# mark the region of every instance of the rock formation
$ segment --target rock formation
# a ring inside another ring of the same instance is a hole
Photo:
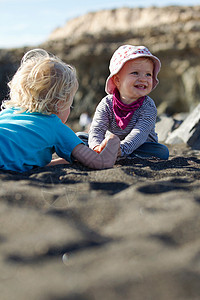
[[[178,112],[189,112],[199,103],[200,95],[200,67],[199,63],[200,55],[200,6],[190,7],[183,7],[172,6],[161,8],[154,7],[146,8],[123,8],[111,10],[105,10],[84,15],[69,21],[64,26],[53,31],[48,40],[39,46],[57,55],[67,62],[73,64],[77,69],[80,86],[74,102],[75,110],[72,111],[71,118],[78,118],[81,112],[87,111],[91,117],[97,104],[105,94],[104,87],[106,79],[109,73],[108,67],[110,58],[117,47],[122,44],[145,45],[156,55],[159,57],[162,63],[162,68],[159,74],[160,83],[151,96],[155,100],[159,113],[166,113],[171,115]],[[8,66],[13,63],[8,60],[6,62]],[[19,59],[19,51],[15,57]],[[2,65],[2,61],[0,57],[0,66]],[[5,81],[5,76],[0,75]]]
[[[45,46],[51,50],[59,53],[63,59],[69,60],[76,65],[81,83],[80,91],[75,100],[92,113],[96,104],[104,94],[104,86],[106,77],[109,73],[108,68],[109,61],[112,54],[117,47],[122,44],[128,43],[136,45],[145,45],[162,60],[162,69],[159,75],[160,83],[158,87],[152,94],[158,107],[160,112],[172,113],[191,110],[199,102],[200,78],[200,67],[198,63],[200,56],[200,6],[196,7],[172,7],[158,8],[154,7],[146,8],[124,8],[113,10],[106,10],[88,14],[70,21],[66,23],[64,27],[56,29],[50,36]],[[82,108],[79,104],[75,108]]]
[[[27,50],[28,52],[28,48],[20,48],[18,49],[0,49],[0,104],[3,99],[8,98],[8,90],[7,83],[9,82],[19,66],[21,58]]]
[[[200,150],[200,103],[188,116],[178,128],[171,133],[169,135],[166,139],[165,142],[168,144],[174,144],[183,143],[188,144],[191,148],[195,149]]]

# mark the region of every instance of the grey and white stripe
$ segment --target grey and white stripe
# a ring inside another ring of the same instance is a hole
[[[96,145],[100,145],[108,131],[116,135],[120,138],[120,145],[122,156],[127,156],[145,142],[158,142],[158,138],[155,129],[155,125],[157,114],[157,110],[154,101],[147,95],[142,106],[135,111],[130,122],[124,130],[119,127],[116,122],[115,117],[113,110],[112,95],[108,95],[104,97],[98,105],[96,109],[92,123],[90,128],[89,137],[89,147],[93,149]]]

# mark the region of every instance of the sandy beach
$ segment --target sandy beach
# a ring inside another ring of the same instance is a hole
[[[0,207],[1,218],[0,241],[0,280],[1,300],[69,300],[120,300],[124,299],[145,300],[198,300],[200,293],[200,197],[200,152],[192,150],[184,145],[170,146],[170,157],[168,161],[150,160],[136,158],[119,162],[111,169],[97,171],[75,164],[41,168],[23,174],[0,171],[1,198]]]

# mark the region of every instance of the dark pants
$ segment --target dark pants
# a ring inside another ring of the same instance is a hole
[[[169,158],[169,152],[168,148],[164,145],[159,143],[153,142],[146,142],[140,146],[130,154],[129,153],[128,157],[133,157],[138,156],[144,158],[156,157],[161,159],[166,160]],[[88,133],[82,132],[76,132],[77,136],[88,146]]]

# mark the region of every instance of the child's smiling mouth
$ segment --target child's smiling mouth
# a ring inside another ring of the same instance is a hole
[[[142,89],[143,90],[147,88],[147,86],[145,85],[140,84],[133,86],[138,89]]]

